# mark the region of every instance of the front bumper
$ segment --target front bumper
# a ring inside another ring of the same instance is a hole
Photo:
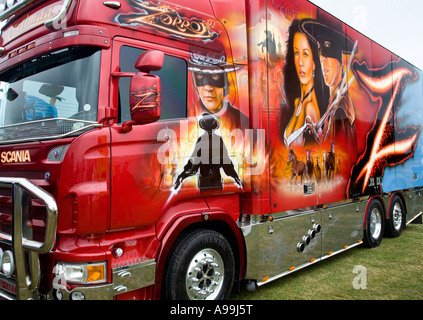
[[[150,260],[121,268],[117,268],[113,270],[113,283],[109,284],[94,286],[81,286],[71,289],[56,276],[53,282],[53,288],[51,296],[59,300],[111,300],[117,295],[153,285],[155,281],[156,262],[153,260]]]
[[[58,213],[56,201],[49,193],[23,178],[10,178],[0,177],[0,189],[8,192],[8,196],[0,196],[6,198],[11,205],[9,212],[0,212],[0,220],[8,221],[9,229],[0,227],[0,246],[6,250],[0,250],[0,299],[15,300],[36,300],[53,298],[67,300],[77,299],[96,300],[109,300],[120,294],[143,288],[154,284],[155,278],[156,264],[155,260],[147,260],[123,267],[112,269],[112,283],[101,285],[71,286],[67,284],[66,280],[57,275],[54,277],[51,291],[40,295],[39,288],[41,274],[40,255],[50,252],[55,242]],[[31,210],[31,205],[34,201],[45,206],[46,212],[43,230],[43,240],[34,241],[33,237]],[[2,272],[2,265],[5,260],[1,256],[7,251],[8,260],[13,260],[13,272]]]

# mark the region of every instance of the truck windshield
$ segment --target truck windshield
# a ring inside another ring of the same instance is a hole
[[[97,49],[86,48],[70,48],[41,56],[7,71],[0,75],[0,144],[27,141],[41,140],[57,138],[78,134],[93,127],[97,126],[97,112],[101,51]]]

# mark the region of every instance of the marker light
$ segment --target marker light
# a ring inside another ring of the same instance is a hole
[[[47,160],[56,161],[63,161],[64,157],[69,146],[70,145],[61,145],[63,146],[56,147],[50,150],[49,154],[48,152]]]
[[[101,282],[105,280],[105,264],[101,264],[99,265],[88,265],[86,266],[87,274],[87,283],[96,283]]]
[[[67,37],[79,35],[79,30],[72,30],[70,31],[66,31],[63,33],[63,37]]]

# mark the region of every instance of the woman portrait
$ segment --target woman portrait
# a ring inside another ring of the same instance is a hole
[[[303,146],[318,141],[317,134],[312,130],[313,126],[324,112],[328,105],[329,89],[323,84],[322,70],[317,45],[308,38],[300,29],[300,21],[296,19],[292,23],[289,29],[289,35],[287,44],[286,59],[286,63],[284,67],[284,87],[286,99],[286,105],[281,107],[280,116],[280,129],[285,146]]]

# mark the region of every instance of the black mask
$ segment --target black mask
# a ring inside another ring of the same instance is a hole
[[[216,73],[212,74],[206,73],[201,73],[195,72],[194,74],[196,86],[198,87],[201,86],[209,85],[214,87],[223,88],[225,87],[225,80],[224,73]]]

